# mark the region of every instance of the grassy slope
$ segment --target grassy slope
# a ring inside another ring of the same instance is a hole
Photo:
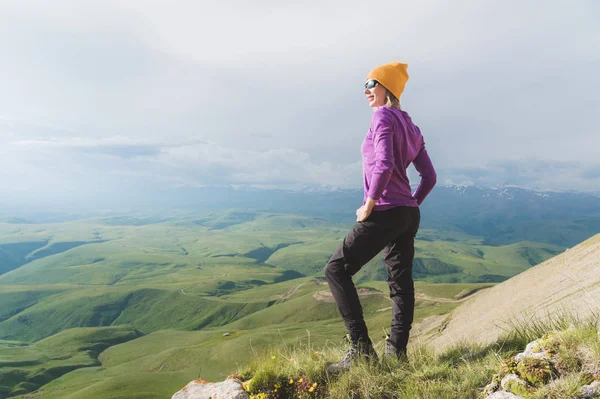
[[[416,240],[416,249],[414,271],[417,271],[417,264],[428,271],[426,275],[415,273],[415,277],[425,281],[440,283],[448,282],[453,283],[496,282],[502,281],[519,273],[542,261],[546,260],[563,251],[562,248],[546,244],[525,242],[497,247],[473,243],[474,239],[465,242]],[[378,280],[385,280],[385,268],[382,254],[380,254],[360,271],[356,277],[359,281]],[[449,270],[443,270],[447,266]],[[459,269],[456,273],[453,269]]]
[[[102,366],[69,373],[43,387],[44,398],[55,398],[70,394],[75,398],[101,397],[105,398],[132,397],[137,392],[145,392],[148,398],[167,397],[191,380],[200,376],[206,380],[221,380],[240,365],[251,361],[255,356],[253,352],[261,353],[278,342],[290,345],[307,345],[309,338],[311,344],[320,347],[337,347],[344,333],[343,324],[334,304],[318,301],[312,297],[314,293],[328,288],[308,278],[255,288],[228,296],[228,300],[246,299],[252,302],[262,299],[279,300],[275,305],[242,318],[235,322],[219,328],[208,328],[201,331],[182,331],[166,330],[154,332],[129,342],[109,348],[99,356]],[[383,327],[389,328],[390,310],[380,311],[391,304],[385,292],[364,297],[363,306],[374,340],[379,342]],[[457,304],[452,303],[442,304],[430,301],[417,301],[416,318],[420,320],[432,314],[446,313]],[[302,284],[288,299],[283,299],[296,287]],[[431,291],[432,287],[421,284],[425,289]],[[230,333],[228,337],[222,336],[225,332]]]
[[[253,360],[251,364],[241,369],[239,376],[242,380],[251,379],[246,389],[256,397],[260,392],[270,394],[278,387],[277,397],[283,398],[300,397],[344,399],[356,397],[367,397],[375,399],[401,398],[406,399],[478,399],[489,396],[483,393],[483,388],[493,380],[499,382],[507,373],[516,373],[530,382],[529,392],[520,394],[531,399],[561,399],[580,398],[582,386],[600,378],[600,341],[598,337],[598,319],[587,321],[551,319],[548,323],[535,323],[510,332],[489,345],[483,346],[468,342],[460,342],[440,353],[435,353],[426,347],[418,346],[409,351],[409,364],[403,364],[393,359],[386,359],[374,365],[363,363],[354,364],[350,371],[337,376],[325,373],[326,366],[340,357],[341,351],[331,348],[315,354],[309,345],[288,347],[284,350],[285,356],[273,359],[267,353]],[[539,350],[551,357],[553,365],[531,362],[525,367],[510,366],[512,356],[524,350],[526,344],[540,337],[539,330],[543,336]],[[290,356],[294,358],[294,362],[289,361]]]
[[[12,294],[0,296],[3,304],[0,326],[0,338],[32,341],[53,334],[64,328],[83,326],[101,326],[129,323],[142,330],[153,331],[163,328],[193,329],[208,325],[221,325],[229,321],[231,316],[240,310],[241,304],[206,302],[211,297],[275,282],[286,278],[287,265],[274,267],[243,256],[239,253],[256,250],[258,243],[264,248],[275,248],[286,243],[306,240],[314,234],[306,218],[270,217],[263,220],[270,228],[282,224],[310,232],[290,232],[276,235],[259,229],[257,219],[241,226],[233,225],[225,229],[243,229],[239,232],[214,231],[202,238],[192,237],[185,224],[174,229],[170,224],[134,227],[141,230],[127,238],[77,247],[63,253],[36,260],[0,277],[0,285]],[[502,248],[486,247],[482,251],[467,244],[447,241],[423,241],[418,243],[418,253],[430,258],[445,258],[448,262],[461,263],[466,268],[470,265],[489,265],[480,272],[512,274],[525,268],[527,261],[515,252],[526,248],[529,260],[532,252],[542,250],[534,244],[515,244],[505,253]],[[385,269],[375,259],[356,279],[363,282],[375,273],[378,278],[385,278]],[[296,248],[295,260],[311,262],[298,247],[299,243],[277,250],[271,258],[281,252]],[[172,244],[163,238],[156,240],[160,233],[191,241],[187,243]],[[267,306],[267,300],[260,305],[247,306],[238,316]],[[252,238],[233,243],[235,238],[258,229]],[[132,226],[122,226],[111,232],[116,237]],[[338,229],[330,232],[333,236],[344,234]],[[206,227],[201,227],[197,234],[205,234]],[[60,292],[49,291],[48,287],[60,288]],[[521,265],[507,268],[506,263]],[[175,308],[180,317],[172,316]],[[312,221],[320,226],[322,221]]]
[[[95,288],[97,289],[74,290],[51,296],[0,323],[1,338],[32,342],[53,334],[67,328],[86,326],[106,326],[127,324],[146,332],[169,328],[192,330],[209,326],[222,325],[271,305],[268,301],[248,303],[225,301],[212,297],[184,294],[180,291],[172,291],[146,288],[133,290],[123,289]]]
[[[323,373],[324,366],[340,356],[339,350],[331,344],[324,345],[332,327],[324,323],[300,323],[283,328],[265,328],[253,331],[234,331],[230,337],[222,337],[222,330],[191,332],[161,331],[109,348],[101,354],[102,367],[92,367],[71,372],[46,385],[36,394],[48,399],[63,398],[167,398],[192,379],[199,376],[211,380],[222,379],[221,375],[210,377],[219,368],[231,372],[237,368],[234,359],[241,364],[253,363],[243,371],[247,377],[273,378],[285,382],[292,376],[296,382],[300,376],[316,381],[336,398],[348,398],[353,391],[357,395],[368,391],[373,398],[389,398],[392,392],[403,398],[455,398],[458,392],[462,398],[479,398],[483,388],[501,368],[500,359],[505,359],[523,349],[526,343],[538,337],[530,331],[519,331],[518,338],[509,340],[504,339],[485,347],[462,343],[441,354],[434,354],[425,348],[415,348],[410,352],[411,362],[408,367],[391,363],[375,368],[359,367],[339,378],[326,378]],[[566,398],[578,387],[590,381],[584,365],[597,369],[600,352],[596,329],[569,329],[561,340],[568,345],[564,356],[585,355],[581,363],[573,363],[576,370],[555,383],[538,389],[535,398],[549,397]],[[586,351],[573,351],[573,344],[587,344]],[[304,330],[307,326],[310,331],[310,343]],[[20,399],[39,397],[24,394]],[[314,355],[312,350],[319,350],[319,355]],[[271,387],[273,383],[266,383],[262,386]],[[341,329],[341,323],[333,328]]]
[[[160,345],[137,349],[133,340],[124,350],[136,359],[106,368],[80,370],[67,374],[52,384],[82,375],[86,392],[109,391],[123,382],[121,374],[133,370],[142,374],[132,376],[132,387],[158,384],[166,369],[178,374],[162,381],[185,383],[202,371],[202,375],[220,377],[232,369],[231,357],[224,361],[222,354],[229,352],[248,359],[248,343],[259,349],[273,342],[282,333],[286,340],[305,336],[308,328],[314,341],[324,343],[343,334],[342,324],[334,304],[316,301],[311,297],[315,291],[327,290],[327,286],[317,286],[308,278],[276,283],[290,277],[286,271],[294,270],[307,274],[319,273],[330,255],[349,229],[349,225],[335,225],[313,218],[255,213],[232,212],[198,218],[149,224],[128,220],[93,220],[47,225],[20,225],[0,224],[0,242],[35,241],[48,240],[48,245],[81,241],[95,242],[41,258],[0,276],[2,310],[0,326],[0,338],[34,341],[71,327],[88,326],[130,325],[154,336],[164,329],[190,330],[200,328],[211,334],[211,329],[231,323],[215,331],[210,340],[199,332],[166,331],[164,350]],[[543,258],[560,249],[533,243],[523,243],[502,247],[484,246],[480,238],[453,232],[441,232],[422,230],[417,243],[418,257],[442,259],[447,264],[460,264],[464,272],[455,278],[501,273],[511,274],[528,268],[532,259]],[[389,324],[389,303],[384,282],[374,282],[383,293],[364,299],[370,329],[377,337]],[[417,288],[427,295],[450,298],[474,287],[469,285],[436,287],[418,283]],[[418,300],[417,318],[448,312],[456,303]],[[385,279],[380,257],[376,258],[357,276],[358,280]],[[186,334],[208,340],[212,344],[194,349],[178,344],[183,335],[170,339],[169,334]],[[217,346],[211,339],[221,339],[222,332],[232,332],[232,337]],[[109,378],[107,374],[113,366],[122,369]],[[180,356],[193,358],[176,366]],[[94,388],[88,386],[93,378],[99,381]],[[287,300],[281,298],[293,291],[293,296]]]
[[[0,274],[5,273],[18,267],[28,262],[26,258],[28,254],[40,248],[44,247],[47,243],[47,241],[31,241],[21,242],[18,241],[5,244],[0,244]]]
[[[318,274],[352,225],[333,224],[317,219],[288,215],[249,213],[243,217],[234,212],[212,221],[201,219],[181,220],[141,226],[105,226],[89,221],[84,231],[81,221],[55,225],[22,225],[16,234],[14,225],[0,223],[0,242],[12,242],[27,236],[33,241],[45,237],[53,245],[63,240],[67,242],[88,241],[92,243],[38,259],[0,277],[0,284],[64,283],[79,284],[113,285],[157,282],[176,285],[185,281],[195,281],[199,276],[197,271],[214,266],[232,265],[259,266],[263,261],[267,264],[309,275]],[[468,236],[462,233],[424,230],[418,236],[416,258],[422,260],[438,283],[443,278],[471,282],[484,275],[511,276],[559,252],[563,249],[549,245],[527,242],[497,247],[483,245],[481,238]],[[379,256],[366,267],[362,277],[383,279],[382,261]],[[460,269],[460,273],[430,267],[431,260]],[[235,217],[250,219],[238,225]]]
[[[112,327],[108,328],[79,328],[67,330],[30,345],[16,342],[0,341],[0,393],[13,395],[34,390],[61,376],[79,368],[96,366],[100,365],[97,358],[100,353],[110,346],[125,342],[140,337],[142,333],[129,327]]]

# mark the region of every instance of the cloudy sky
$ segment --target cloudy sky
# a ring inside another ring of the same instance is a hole
[[[401,104],[419,125],[442,184],[513,185],[537,189],[600,191],[600,2],[593,0],[426,1],[382,0],[376,2],[319,0],[289,1],[224,1],[58,0],[52,1],[2,0],[0,8],[0,196],[11,198],[109,195],[138,187],[167,187],[222,185],[292,188],[306,187],[339,188],[361,187],[360,145],[368,128],[371,113],[361,89],[369,69],[394,60],[408,63],[410,77]]]

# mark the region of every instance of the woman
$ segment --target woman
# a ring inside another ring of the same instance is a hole
[[[374,109],[370,127],[361,147],[363,166],[364,194],[363,205],[356,211],[357,222],[334,253],[324,270],[330,288],[339,310],[344,320],[351,343],[350,349],[340,361],[329,366],[328,371],[338,371],[349,368],[353,360],[361,356],[373,360],[378,359],[368,334],[359,298],[351,277],[382,250],[384,250],[390,296],[393,302],[391,333],[386,340],[384,356],[391,355],[402,359],[406,357],[406,349],[414,313],[414,285],[412,277],[412,265],[414,254],[414,239],[419,226],[420,214],[419,206],[430,192],[436,183],[436,173],[426,150],[421,132],[405,111],[401,110],[399,100],[408,79],[407,64],[392,62],[373,69],[367,76],[364,93],[370,106]],[[412,194],[406,170],[412,162],[422,178],[418,187]]]

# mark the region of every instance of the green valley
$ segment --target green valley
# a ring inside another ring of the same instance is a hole
[[[154,217],[97,217],[60,223],[32,224],[0,223],[0,246],[4,259],[11,259],[0,278],[0,397],[42,397],[163,398],[194,378],[220,379],[275,344],[288,346],[308,343],[324,347],[338,345],[344,333],[343,324],[322,275],[322,268],[352,225],[304,216],[256,211],[233,210],[201,215],[183,213]],[[564,250],[551,244],[525,241],[497,246],[486,244],[485,239],[458,231],[422,229],[417,237],[414,270],[417,292],[416,321],[448,313],[466,297],[517,274]],[[381,254],[364,267],[354,280],[360,285],[364,310],[371,333],[379,342],[389,324],[391,304],[387,292],[385,268]]]

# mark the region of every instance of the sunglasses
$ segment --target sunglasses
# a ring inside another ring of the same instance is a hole
[[[379,82],[373,79],[371,79],[365,83],[365,89],[371,89],[375,87]]]

